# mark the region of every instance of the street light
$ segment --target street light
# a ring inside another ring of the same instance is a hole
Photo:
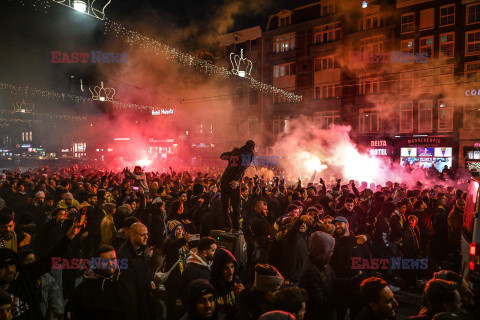
[[[85,1],[81,0],[74,0],[73,3],[73,9],[77,10],[77,11],[85,13],[87,9],[87,5],[86,5]]]

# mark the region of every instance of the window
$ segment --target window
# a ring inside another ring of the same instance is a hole
[[[454,32],[450,33],[440,34],[440,57],[443,58],[450,58],[454,57],[454,51],[455,33]]]
[[[402,72],[400,76],[400,93],[403,94],[408,94],[412,92],[413,84],[413,73],[411,72]]]
[[[322,4],[321,11],[321,16],[326,16],[334,13],[335,11],[335,7],[333,1],[324,1],[327,3]]]
[[[416,89],[419,93],[422,93],[433,92],[435,76],[436,75],[441,72],[439,69],[435,69],[427,68],[427,69],[414,70],[414,79],[413,83]]]
[[[455,23],[455,4],[451,4],[440,7],[440,26],[442,26],[451,25]]]
[[[338,97],[341,95],[339,83],[336,83],[332,84],[323,84],[321,85],[319,84],[315,86],[315,99],[322,99]]]
[[[362,21],[362,30],[366,30],[380,27],[382,23],[382,21],[379,14],[377,13],[378,14],[367,16],[365,16]]]
[[[341,37],[341,22],[338,22],[334,23],[318,27],[315,31],[315,43],[325,43],[335,41],[340,39]]]
[[[75,158],[79,158],[86,157],[86,143],[73,143],[73,148],[74,156]]]
[[[340,112],[338,111],[327,111],[323,112],[315,112],[314,115],[314,122],[317,127],[323,130],[327,130],[333,124],[337,125],[340,124]]]
[[[402,102],[400,105],[400,126],[399,131],[403,133],[404,132],[413,132],[413,104],[410,100],[409,102]]]
[[[250,117],[249,120],[248,124],[249,134],[250,136],[254,135],[258,133],[258,119],[255,117]]]
[[[469,106],[465,108],[464,123],[464,128],[467,129],[480,129],[480,107]]]
[[[381,78],[376,77],[372,78],[361,78],[358,87],[358,94],[362,95],[367,94],[376,93],[380,93],[382,90],[382,82]]]
[[[284,16],[280,17],[279,15],[279,27],[285,26],[290,24],[290,16]]]
[[[361,110],[360,113],[360,131],[364,133],[375,132],[379,132],[381,128],[381,118],[379,112],[375,110]]]
[[[401,33],[406,33],[415,31],[415,14],[413,13],[410,13],[402,15],[401,20]]]
[[[475,5],[471,5],[467,6],[467,24],[477,23],[480,22],[480,4],[473,4]]]
[[[426,131],[431,131],[432,129],[432,101],[430,100],[421,100],[419,101],[418,114],[419,132]]]
[[[473,80],[477,78],[480,73],[480,61],[476,61],[478,62],[468,63],[466,63],[465,66],[465,80]]]
[[[419,52],[422,53],[427,53],[428,57],[432,57],[433,53],[433,42],[434,44],[433,36],[428,36],[430,37],[426,37],[420,38],[420,47]]]
[[[32,132],[30,131],[26,132],[22,132],[22,142],[32,142],[33,140],[32,136]]]
[[[453,131],[453,106],[451,101],[447,100],[439,100],[438,105],[438,131]]]
[[[466,55],[472,55],[479,54],[480,52],[480,30],[476,30],[478,31],[467,32],[466,35]]]
[[[245,106],[246,102],[246,96],[243,88],[237,88],[236,91],[236,96],[235,94],[236,100],[236,106]]]
[[[360,41],[360,46],[361,56],[364,57],[368,57],[373,55],[374,54],[379,54],[383,53],[384,47],[382,35],[377,37],[368,38],[362,39]]]
[[[429,8],[431,9],[422,10],[420,13],[420,30],[422,30],[429,29],[434,27],[434,8]]]
[[[407,40],[402,40],[401,43],[401,52],[404,53],[414,53],[414,39],[409,39]]]
[[[257,41],[256,39],[254,40],[250,40],[250,51],[256,51],[257,49]]]
[[[329,57],[324,57],[316,58],[314,61],[314,71],[321,71],[331,69],[335,69],[340,67],[337,60],[339,58],[335,56],[327,56]]]
[[[273,52],[276,53],[283,52],[296,49],[295,48],[295,33],[291,33],[291,34],[284,35],[277,37],[274,38],[273,43]]]
[[[274,66],[274,78],[282,77],[286,76],[295,75],[295,63],[291,63],[287,64],[279,65]]]
[[[273,133],[275,134],[284,133],[288,133],[289,131],[289,119],[281,118],[277,116],[274,116],[273,125]]]

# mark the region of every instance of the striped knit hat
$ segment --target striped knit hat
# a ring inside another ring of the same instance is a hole
[[[179,221],[175,220],[170,220],[167,225],[168,233],[170,235],[175,236],[176,230],[179,226],[180,227],[185,231],[185,230],[183,226]]]

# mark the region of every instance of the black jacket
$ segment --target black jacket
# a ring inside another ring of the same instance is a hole
[[[181,277],[180,296],[184,302],[186,297],[188,287],[194,280],[201,279],[209,280],[211,276],[211,271],[208,265],[203,264],[207,262],[203,262],[197,255],[196,247],[190,251],[190,255],[187,261],[186,267]]]
[[[228,160],[228,164],[222,176],[222,181],[226,182],[230,182],[234,180],[239,181],[243,176],[246,169],[250,164],[253,161],[254,153],[248,146],[245,145],[240,148],[236,150],[229,152],[222,153],[220,159],[224,160]],[[249,163],[242,163],[242,159],[250,159]]]
[[[128,238],[119,249],[117,255],[118,259],[127,259],[128,263],[128,268],[123,271],[124,274],[127,281],[134,283],[135,292],[128,292],[135,300],[138,307],[138,315],[140,319],[152,319],[154,312],[153,300],[151,294],[151,281],[153,281],[153,273],[149,262],[149,258],[146,256],[144,248],[139,252],[134,248],[129,239]]]
[[[306,233],[301,233],[299,230],[303,222],[299,217],[295,220],[282,240],[283,262],[282,274],[284,274],[285,278],[295,283],[298,283],[300,279],[300,272],[304,262],[308,254],[308,242]]]
[[[18,270],[17,277],[10,283],[6,289],[8,293],[18,298],[20,308],[14,308],[14,315],[19,314],[15,319],[29,319],[33,320],[44,319],[40,308],[41,294],[38,289],[37,284],[38,279],[44,274],[50,271],[52,264],[51,257],[60,257],[64,255],[67,250],[70,240],[65,237],[59,240],[48,253],[33,263],[25,265],[17,266]],[[20,312],[15,311],[20,309]]]
[[[105,278],[97,275],[90,268],[85,274],[84,279],[75,290],[71,297],[70,297],[66,306],[66,313],[70,312],[72,320],[91,320],[100,319],[123,320],[138,319],[135,301],[131,295],[131,292],[135,292],[134,284],[127,282],[124,276],[117,272],[112,278]]]

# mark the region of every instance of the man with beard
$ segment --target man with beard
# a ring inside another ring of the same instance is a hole
[[[398,304],[394,297],[394,295],[387,285],[385,281],[379,278],[372,278],[365,279],[360,286],[360,290],[361,296],[366,305],[362,310],[356,320],[386,320],[395,317]]]
[[[118,257],[122,259],[127,259],[128,263],[128,267],[124,272],[127,281],[134,283],[138,316],[141,319],[154,319],[154,305],[151,293],[150,292],[153,287],[153,272],[151,271],[150,260],[151,255],[146,246],[149,234],[146,226],[140,223],[135,223],[130,228],[129,233],[129,237],[122,246],[118,249]]]
[[[352,268],[354,259],[361,261],[370,257],[369,251],[365,244],[357,244],[357,238],[350,233],[348,220],[346,218],[339,216],[334,221],[336,229],[337,238],[330,262],[331,267],[334,269],[336,278],[342,278],[351,279],[359,276],[362,273],[357,269]],[[340,298],[337,304],[337,320],[344,320],[348,309],[350,309],[350,315],[351,319],[355,319],[361,309],[358,281],[354,281],[339,290],[338,295]]]
[[[225,231],[230,232],[232,228],[234,232],[240,232],[240,226],[239,222],[240,216],[240,182],[241,182],[246,169],[251,163],[253,161],[255,144],[253,140],[248,140],[245,145],[238,149],[228,152],[223,153],[220,158],[223,160],[228,160],[228,165],[221,177],[222,209],[225,225]],[[233,215],[233,222],[228,211],[230,206],[232,207]]]
[[[217,294],[217,305],[219,309],[219,313],[223,316],[225,320],[233,320],[234,316],[235,306],[241,293],[245,289],[238,275],[238,268],[236,258],[227,250],[219,247],[215,252],[212,268],[212,273],[211,282]]]
[[[354,234],[358,234],[358,219],[357,214],[354,209],[355,208],[355,204],[353,199],[351,198],[346,198],[344,202],[343,207],[340,211],[337,212],[337,216],[341,216],[347,219],[350,227],[350,232],[351,230]]]
[[[202,279],[198,279],[191,283],[188,289],[188,293],[186,303],[187,312],[184,317],[181,318],[181,320],[218,320],[218,309],[216,306],[216,295],[215,291],[210,283],[206,280]]]
[[[14,230],[15,226],[13,215],[13,211],[8,207],[1,210],[0,215],[0,248],[7,248],[16,252],[17,252],[18,248],[17,237]]]
[[[116,319],[138,319],[136,311],[135,299],[130,294],[127,288],[131,285],[120,272],[118,268],[116,253],[113,247],[106,245],[102,245],[97,251],[95,257],[100,261],[99,265],[91,266],[85,273],[84,278],[69,299],[65,309],[69,313],[72,320],[79,319]]]

